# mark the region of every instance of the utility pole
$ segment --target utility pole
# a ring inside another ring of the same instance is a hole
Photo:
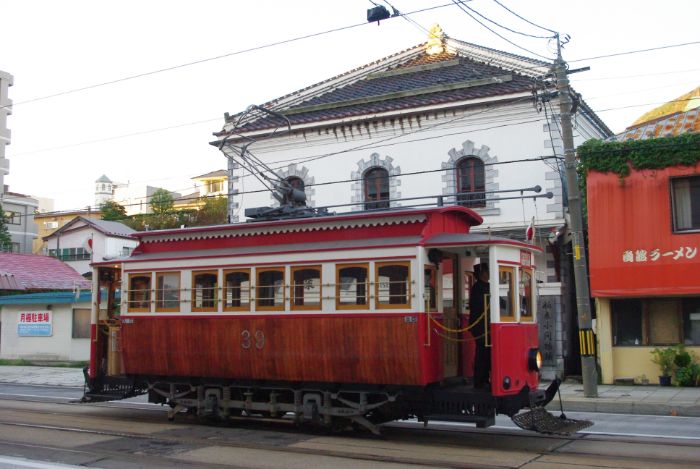
[[[554,66],[556,78],[556,84],[559,95],[561,127],[565,158],[565,167],[572,239],[574,272],[582,370],[582,374],[585,397],[597,397],[597,372],[595,360],[595,344],[592,327],[589,286],[587,270],[587,258],[583,233],[582,204],[577,177],[575,153],[571,117],[572,102],[570,93],[566,62],[562,59],[560,38],[557,33],[557,47],[558,55]]]

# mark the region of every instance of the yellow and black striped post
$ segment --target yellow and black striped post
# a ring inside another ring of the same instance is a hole
[[[592,329],[583,329],[579,330],[580,352],[581,356],[595,356],[595,341],[593,331]]]

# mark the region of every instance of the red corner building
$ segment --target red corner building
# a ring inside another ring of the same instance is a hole
[[[661,369],[651,361],[653,348],[685,344],[688,350],[700,356],[700,111],[697,102],[694,109],[676,113],[630,128],[614,142],[589,144],[579,148],[579,156],[587,173],[586,185],[588,213],[591,293],[596,300],[598,349],[603,383],[610,384],[618,380],[647,380],[657,384]]]

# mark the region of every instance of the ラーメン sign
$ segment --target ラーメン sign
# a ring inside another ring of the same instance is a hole
[[[17,330],[18,336],[25,337],[47,337],[52,336],[52,311],[31,311],[29,312],[22,312],[18,313],[18,325]]]

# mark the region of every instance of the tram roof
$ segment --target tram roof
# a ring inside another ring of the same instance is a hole
[[[347,250],[372,249],[394,247],[408,247],[421,245],[421,236],[406,236],[400,237],[359,239],[325,242],[265,245],[266,246],[248,246],[236,248],[206,249],[157,252],[149,253],[136,253],[126,258],[116,259],[106,262],[95,263],[92,265],[107,265],[125,263],[155,261],[200,259],[230,257],[255,256],[275,254],[282,254]]]
[[[534,251],[541,251],[540,247],[519,240],[480,233],[468,233],[464,234],[456,233],[441,233],[425,239],[422,245],[428,247],[470,246],[491,245],[495,244],[506,245]]]
[[[400,218],[420,215],[429,216],[433,214],[452,213],[465,218],[470,226],[480,225],[483,221],[482,217],[474,210],[456,205],[451,206],[426,208],[393,208],[388,210],[355,212],[344,214],[297,218],[267,221],[254,221],[220,225],[197,227],[136,232],[131,235],[137,239],[174,236],[207,232],[238,231],[291,226],[300,226],[345,221],[351,222],[366,219],[370,220]]]

